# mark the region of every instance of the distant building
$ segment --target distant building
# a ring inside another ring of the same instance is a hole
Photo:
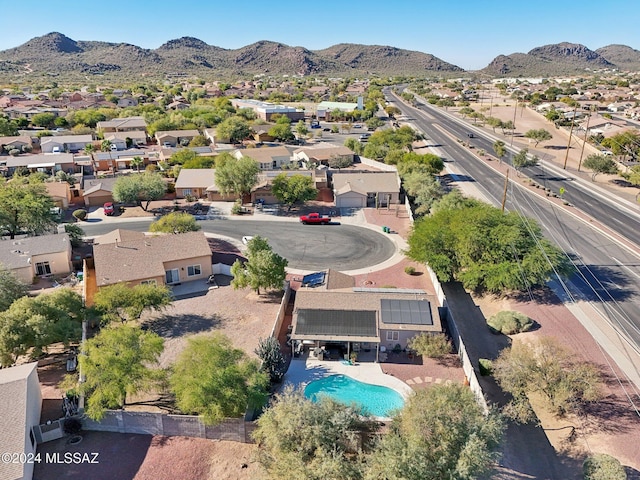
[[[364,110],[363,97],[359,96],[357,103],[343,102],[338,102],[324,101],[318,104],[316,111],[317,118],[320,119],[330,120],[331,112],[338,110],[342,112],[352,112],[356,110]]]
[[[289,106],[277,105],[276,104],[249,99],[232,99],[231,102],[235,108],[248,108],[254,111],[258,117],[266,121],[271,121],[272,117],[277,114],[288,117],[292,121],[304,120],[305,116],[304,110]]]

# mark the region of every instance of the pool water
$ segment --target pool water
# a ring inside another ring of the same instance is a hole
[[[402,408],[404,404],[404,399],[398,392],[390,388],[361,382],[345,375],[332,375],[309,383],[304,390],[305,396],[315,402],[321,395],[326,395],[339,402],[348,405],[354,403],[360,407],[367,413],[376,417],[390,417],[393,411]]]

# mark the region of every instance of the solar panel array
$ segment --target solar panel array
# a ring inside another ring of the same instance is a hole
[[[383,323],[388,324],[433,325],[433,320],[431,312],[431,307],[429,301],[425,300],[409,300],[381,299],[381,319]]]

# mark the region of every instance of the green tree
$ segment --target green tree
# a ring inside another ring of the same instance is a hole
[[[432,175],[439,175],[444,168],[444,163],[441,157],[431,153],[423,154],[418,154],[414,152],[407,152],[402,155],[402,159],[398,163],[398,171],[401,176],[404,173],[413,166],[413,164],[422,166],[423,171]]]
[[[230,340],[218,333],[207,336],[198,336],[188,339],[188,345],[181,353],[173,367],[170,379],[171,391],[175,394],[177,407],[184,413],[202,415],[206,423],[215,424],[228,417],[238,418],[244,415],[247,407],[254,408],[261,407],[267,399],[269,380],[267,374],[261,371],[258,361],[249,358],[241,349],[233,348]]]
[[[268,337],[265,339],[260,338],[257,346],[254,352],[260,359],[262,362],[262,369],[268,374],[271,381],[276,382],[281,380],[285,372],[286,362],[281,350],[280,344],[276,338],[272,337]]]
[[[530,157],[528,154],[528,149],[524,148],[514,155],[512,160],[513,166],[516,170],[518,177],[522,169],[527,167],[536,166],[539,162],[539,158],[536,156]]]
[[[438,333],[428,333],[422,332],[412,337],[408,343],[408,347],[419,355],[431,358],[439,358],[451,353],[451,344],[444,334]]]
[[[243,157],[240,159],[226,160],[222,166],[216,168],[216,173],[215,182],[220,192],[224,195],[234,195],[241,200],[244,195],[249,194],[256,183],[260,169],[256,161],[248,157]]]
[[[198,135],[194,137],[193,137],[188,146],[191,147],[198,147],[207,146],[208,142],[206,138],[202,135]]]
[[[496,140],[493,145],[493,149],[500,162],[501,163],[502,163],[502,159],[506,154],[506,147],[504,142],[500,140]]]
[[[55,222],[51,215],[51,209],[55,206],[51,198],[47,193],[43,183],[30,184],[27,179],[14,178],[11,182],[0,180],[0,231],[5,235],[9,235],[10,239],[14,239],[19,232],[27,232],[33,235],[45,234],[55,228]]]
[[[308,201],[316,198],[318,191],[314,186],[314,182],[312,177],[303,175],[294,175],[288,176],[283,172],[274,178],[272,182],[272,193],[280,202],[286,204],[289,210],[297,203],[303,204]]]
[[[134,156],[130,161],[130,166],[135,168],[138,173],[140,172],[140,167],[144,165],[144,161],[142,157],[138,156]]]
[[[72,246],[77,247],[82,246],[83,238],[85,234],[84,230],[79,226],[75,224],[65,224],[64,226],[65,234],[66,232],[69,236]]]
[[[294,139],[295,137],[291,129],[291,125],[287,122],[288,123],[278,123],[272,127],[268,130],[268,134],[272,137],[277,141],[284,142],[289,141]]]
[[[25,284],[16,277],[13,272],[7,269],[0,263],[0,312],[7,310],[14,301],[28,294],[28,290],[27,285]]]
[[[306,126],[304,120],[301,120],[297,123],[296,128],[296,132],[298,136],[298,138],[304,138],[309,134],[309,130]]]
[[[505,408],[505,414],[517,421],[525,423],[535,418],[528,401],[528,394],[539,393],[547,400],[547,406],[553,414],[561,416],[570,411],[574,411],[581,405],[599,400],[601,396],[600,386],[602,381],[595,365],[578,360],[577,357],[551,337],[543,337],[535,344],[520,342],[513,343],[510,349],[504,349],[497,360],[493,362],[493,375],[500,386],[514,398]]]
[[[593,454],[586,458],[583,464],[583,476],[584,480],[624,480],[628,479],[625,469],[617,459],[609,455],[600,453],[601,454]]]
[[[23,296],[13,301],[8,309],[0,313],[0,360],[4,367],[13,364],[19,355],[25,355],[32,347],[31,356],[36,359],[51,343],[63,342],[67,345],[80,339],[81,333],[81,324],[84,310],[81,296],[67,288],[61,288],[50,294],[43,294],[36,297]]]
[[[521,290],[542,285],[556,272],[567,274],[572,270],[564,253],[543,237],[539,226],[534,220],[524,219],[516,212],[503,213],[500,209],[480,202],[469,205],[465,202],[457,208],[440,209],[428,217],[423,217],[416,222],[408,240],[409,247],[408,256],[416,261],[428,263],[442,282],[458,280],[469,290],[486,291],[498,294]]]
[[[287,260],[274,253],[266,240],[259,235],[249,241],[246,257],[247,261],[243,263],[239,259],[232,265],[231,272],[234,278],[232,282],[234,289],[243,288],[248,286],[260,294],[260,288],[268,288],[281,289],[286,275],[285,269],[288,263]]]
[[[166,191],[166,184],[163,179],[159,174],[151,173],[144,173],[139,175],[126,176],[118,178],[113,186],[113,198],[116,202],[125,203],[135,203],[140,206],[146,212],[151,201],[159,200],[163,197]]]
[[[233,116],[222,121],[218,126],[216,130],[217,137],[223,139],[229,139],[230,142],[236,144],[247,138],[250,134],[251,130],[248,123],[242,117]]]
[[[585,159],[583,163],[584,167],[592,170],[592,181],[595,181],[595,177],[599,174],[614,174],[618,173],[618,168],[616,162],[612,159],[604,155],[592,154]]]
[[[315,403],[304,397],[301,391],[286,388],[282,393],[276,395],[270,406],[259,418],[253,436],[258,445],[257,459],[266,471],[269,479],[292,480],[303,478],[318,480],[356,480],[362,478],[362,469],[365,456],[361,446],[360,434],[377,430],[377,425],[370,418],[363,416],[357,408],[338,403],[327,397],[322,397]]]
[[[183,212],[172,212],[151,223],[149,230],[150,232],[161,233],[171,233],[176,234],[194,231],[199,231],[201,227],[198,225],[194,216]]]
[[[640,165],[636,165],[631,167],[630,171],[621,175],[630,183],[636,187],[640,187]],[[640,195],[640,190],[635,197],[637,201]]]
[[[33,125],[41,127],[50,128],[54,126],[54,122],[56,118],[55,114],[47,112],[43,112],[33,116],[31,121]]]
[[[182,165],[189,161],[193,160],[198,157],[197,153],[190,149],[180,149],[172,154],[169,160],[169,164],[174,165]]]
[[[18,127],[14,121],[11,121],[6,117],[4,115],[0,115],[0,136],[16,136],[18,133]]]
[[[455,384],[438,386],[417,391],[409,399],[403,410],[394,418],[389,432],[381,438],[378,446],[368,459],[365,480],[440,480],[445,479],[470,480],[490,471],[497,457],[496,450],[500,442],[504,428],[504,424],[499,414],[493,411],[486,415],[478,404],[472,391],[463,385]]]
[[[153,310],[158,311],[171,304],[172,300],[172,295],[170,290],[166,285],[141,284],[132,286],[125,283],[120,283],[100,288],[94,297],[94,307],[102,315],[104,322],[135,320],[139,319],[145,310]]]
[[[495,133],[495,129],[501,127],[503,122],[499,119],[495,117],[487,117],[486,122],[490,127],[492,127],[494,133]]]
[[[85,145],[84,150],[85,153],[90,155],[91,154],[95,151],[95,147],[94,147],[93,143],[89,143]]]
[[[551,133],[545,129],[532,129],[527,131],[524,135],[527,138],[534,140],[534,148],[537,148],[538,144],[552,139]]]
[[[103,418],[105,409],[121,408],[126,405],[127,397],[153,388],[163,376],[161,371],[152,367],[156,365],[164,348],[164,340],[153,332],[141,330],[139,326],[119,324],[112,327],[104,328],[94,337],[85,342],[83,352],[79,357],[80,368],[86,380],[78,385],[77,390],[88,397],[86,413],[91,419],[98,420]]]

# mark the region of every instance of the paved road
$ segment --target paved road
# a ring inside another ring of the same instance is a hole
[[[570,255],[578,267],[578,272],[566,286],[567,292],[564,296],[568,301],[575,299],[587,300],[596,307],[599,317],[596,322],[606,322],[631,341],[636,351],[640,351],[640,259],[595,229],[519,186],[517,181],[511,183],[507,204],[508,210],[516,210],[536,220],[542,225],[544,233]],[[438,147],[438,151],[449,160],[448,166],[461,173],[458,184],[471,183],[494,205],[500,205],[503,190],[504,178],[446,134],[441,128],[450,129],[431,110],[423,112],[397,102],[401,109],[409,115],[413,124],[425,133]],[[465,139],[468,128],[457,126],[453,134]]]
[[[239,240],[246,235],[259,235],[267,238],[274,251],[288,260],[291,268],[303,270],[317,270],[331,268],[343,271],[359,269],[376,265],[392,257],[396,250],[395,245],[385,236],[371,229],[350,225],[333,224],[329,225],[310,225],[304,226],[296,222],[241,220],[228,221],[224,220],[208,220],[199,222],[204,232],[227,236]],[[119,222],[111,219],[107,222],[86,223],[81,226],[88,237],[103,234],[118,228],[140,231],[148,230],[149,220]]]

